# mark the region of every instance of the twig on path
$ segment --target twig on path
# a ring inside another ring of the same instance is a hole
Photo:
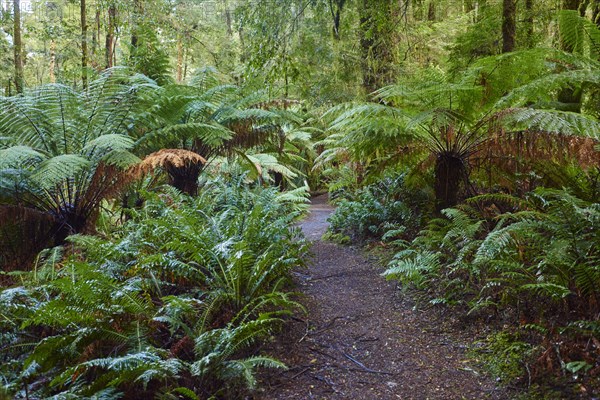
[[[309,347],[309,349],[315,352],[330,358],[334,360],[336,360],[337,359],[333,356],[323,351],[313,347]]]
[[[346,353],[342,352],[343,355],[349,360],[360,367],[366,372],[376,374],[394,375],[396,374],[390,372],[384,371],[373,370],[373,369],[367,367],[359,361],[350,355]]]
[[[303,374],[309,370],[310,370],[310,367],[307,367],[301,370],[301,371],[297,373],[288,380],[292,380]]]
[[[313,332],[310,334],[313,335],[318,334],[323,332],[329,329],[335,324],[336,320],[345,318],[341,316],[336,316],[323,328]]]
[[[342,272],[318,277],[314,277],[310,279],[312,281],[329,279],[330,278],[337,277],[341,277],[348,274],[347,273],[346,271]]]

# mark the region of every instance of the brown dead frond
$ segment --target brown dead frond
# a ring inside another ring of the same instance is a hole
[[[137,178],[144,176],[160,168],[166,171],[177,169],[181,169],[189,167],[194,167],[206,164],[207,160],[203,157],[196,153],[185,149],[162,149],[149,155],[140,163],[130,169],[130,173]]]
[[[563,164],[574,161],[584,169],[594,168],[600,166],[600,153],[597,149],[600,142],[591,138],[532,131],[508,132],[498,130],[486,141],[472,161],[477,167],[490,163],[504,170],[525,172],[529,166],[542,161]]]

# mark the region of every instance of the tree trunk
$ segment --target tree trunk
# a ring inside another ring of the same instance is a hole
[[[86,90],[88,86],[87,68],[88,64],[87,33],[87,19],[86,0],[81,0],[80,7],[81,31],[81,47],[82,81],[82,85],[84,90]]]
[[[184,81],[187,77],[188,65],[189,51],[185,50],[184,55],[184,66],[183,75],[183,79]]]
[[[108,21],[107,32],[105,44],[106,55],[105,53],[106,61],[106,68],[110,68],[114,66],[115,29],[116,11],[116,7],[114,4],[110,4],[108,10]]]
[[[198,165],[189,165],[187,166],[171,168],[167,171],[170,179],[170,185],[182,192],[191,196],[196,196],[198,192],[198,179],[202,168]]]
[[[371,93],[380,88],[390,84],[393,80],[394,59],[392,49],[395,47],[393,43],[393,30],[395,25],[392,20],[394,16],[392,8],[393,1],[389,0],[363,0],[360,11],[360,22],[361,32],[360,43],[362,54],[363,87],[367,93]]]
[[[177,35],[177,62],[176,79],[178,83],[181,83],[183,79],[183,68],[184,56],[183,37],[183,33],[182,35],[181,33]]]
[[[503,0],[503,9],[502,32],[503,44],[502,48],[502,52],[505,53],[514,51],[515,46],[516,32],[516,4],[515,0]]]
[[[529,48],[533,48],[535,46],[534,29],[534,0],[525,0],[525,8],[526,12],[525,21],[526,26],[525,29],[525,33],[527,37],[527,44]]]
[[[446,208],[455,206],[458,202],[458,195],[461,181],[465,178],[465,165],[460,157],[450,152],[438,154],[435,166],[435,175],[434,188],[436,200],[436,208],[438,212]]]
[[[21,34],[21,23],[20,0],[13,0],[14,26],[13,38],[14,48],[14,58],[15,76],[14,80],[17,93],[22,93],[24,84],[23,59],[22,57],[23,53],[23,48]]]
[[[50,42],[50,57],[49,74],[49,78],[51,83],[55,83],[56,81],[55,73],[56,63],[56,42],[53,37]]]

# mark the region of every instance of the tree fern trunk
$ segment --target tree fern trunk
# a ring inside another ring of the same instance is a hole
[[[198,191],[198,180],[201,169],[199,165],[192,165],[188,166],[168,168],[168,172],[170,185],[182,192],[191,196],[196,196]]]
[[[434,187],[436,199],[436,210],[440,211],[446,208],[455,206],[458,201],[458,197],[461,181],[465,175],[465,166],[463,160],[456,155],[450,152],[438,154],[435,166],[435,178]]]

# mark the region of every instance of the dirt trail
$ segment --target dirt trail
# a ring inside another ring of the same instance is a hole
[[[379,275],[381,270],[358,249],[321,241],[320,238],[327,228],[327,218],[333,210],[326,202],[326,197],[317,197],[312,203],[310,216],[301,224],[306,236],[315,242],[312,248],[314,259],[307,270],[298,272],[299,289],[306,296],[302,301],[308,310],[307,322],[299,318],[288,324],[284,333],[264,350],[287,364],[291,368],[284,372],[272,372],[262,378],[263,391],[257,395],[258,399],[505,399],[513,397],[470,368],[465,352],[473,334],[465,332],[457,321],[444,318],[436,312],[415,310],[411,300],[400,295],[394,284],[386,281]]]

